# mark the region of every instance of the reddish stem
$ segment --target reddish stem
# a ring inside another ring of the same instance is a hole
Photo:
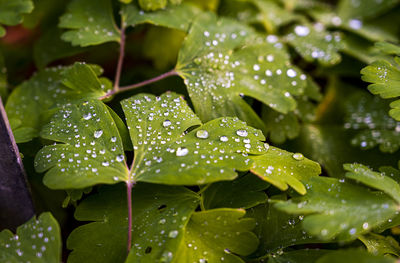
[[[122,69],[125,52],[125,38],[126,40],[125,33],[125,28],[123,20],[121,23],[121,28],[120,33],[121,31],[120,48],[119,55],[116,72],[115,76],[114,85],[113,91],[116,92],[119,90],[119,86]]]
[[[132,189],[134,185],[134,183],[130,181],[131,182],[126,182],[127,190],[127,194],[128,212],[128,236],[127,251],[128,256],[131,248],[132,240]]]

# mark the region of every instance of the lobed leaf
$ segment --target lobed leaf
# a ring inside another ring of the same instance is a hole
[[[397,241],[391,236],[383,236],[376,234],[372,233],[368,233],[370,234],[360,236],[359,238],[364,244],[367,248],[369,252],[375,255],[393,255],[399,257],[400,255],[400,247]]]
[[[182,240],[186,227],[191,216],[198,204],[198,196],[185,188],[139,183],[133,190],[132,201],[133,213],[132,245],[130,262],[157,262],[170,253],[174,253],[182,245]],[[97,194],[89,197],[80,203],[75,213],[76,220],[85,221],[94,221],[76,228],[67,239],[67,247],[72,250],[68,262],[99,262],[110,263],[125,262],[126,254],[126,246],[128,235],[128,229],[126,195],[122,185],[110,187],[105,187]]]
[[[338,240],[350,240],[354,239],[359,235],[379,226],[395,216],[398,210],[398,205],[393,199],[381,192],[373,192],[364,187],[359,186],[333,178],[319,177],[313,177],[308,182],[307,196],[293,198],[286,202],[278,202],[275,206],[279,209],[288,213],[295,214],[307,214],[303,221],[303,226],[306,231],[312,235],[325,240],[330,240],[335,238]]]
[[[129,181],[129,172],[125,162],[124,151],[121,138],[119,134],[118,129],[107,107],[102,102],[95,100],[78,104],[68,105],[64,107],[54,115],[49,124],[44,127],[41,133],[41,137],[51,140],[62,143],[46,146],[39,151],[35,159],[35,167],[37,172],[42,172],[49,170],[43,179],[45,185],[53,189],[76,189],[83,188],[100,183],[113,184],[122,181]]]
[[[251,157],[254,161],[251,167],[251,172],[255,174],[260,178],[272,184],[281,190],[287,190],[289,186],[290,186],[299,193],[304,195],[306,193],[306,189],[301,181],[306,181],[311,178],[319,175],[321,171],[319,164],[306,158],[300,153],[292,153],[270,146],[267,152],[262,155]]]
[[[101,0],[97,1],[87,0],[74,0],[69,3],[66,13],[60,17],[59,27],[68,30],[61,36],[64,41],[71,42],[74,47],[78,45],[82,47],[101,44],[107,42],[113,41],[120,42],[120,32],[115,23],[114,20],[111,0]]]
[[[100,67],[92,65],[86,65],[82,63],[75,63],[73,66],[49,68],[39,72],[13,90],[8,99],[6,105],[6,109],[15,138],[17,143],[26,142],[31,140],[39,135],[39,132],[43,124],[47,123],[50,108],[60,107],[64,104],[70,102],[77,102],[100,97],[105,95],[111,88],[111,84],[107,79],[98,77],[102,71]]]
[[[252,109],[242,100],[240,96],[248,96],[259,100],[275,110],[285,113],[295,109],[297,101],[291,96],[303,94],[306,84],[306,76],[298,69],[290,64],[289,57],[275,37],[266,38],[270,41],[259,41],[251,45],[243,46],[255,39],[256,35],[252,29],[226,18],[218,19],[213,14],[205,13],[198,17],[194,22],[180,51],[176,68],[177,72],[183,77],[195,109],[203,121],[223,116],[236,116],[257,127],[263,127],[264,125]]]
[[[124,18],[125,23],[129,26],[135,26],[139,24],[149,23],[157,26],[161,26],[179,30],[187,32],[191,23],[196,16],[200,13],[200,9],[191,4],[184,3],[180,5],[169,6],[163,9],[158,10],[150,12],[140,10],[136,3],[133,2],[128,5],[123,6],[122,11],[122,15]]]
[[[251,161],[247,154],[262,154],[265,150],[262,141],[264,137],[260,131],[250,127],[236,118],[221,118],[202,124],[183,99],[175,93],[168,93],[158,97],[148,94],[141,94],[122,101],[122,105],[127,121],[128,127],[135,151],[135,158],[131,174],[132,180],[165,184],[191,185],[208,183],[223,180],[233,180],[237,175],[235,170],[244,171],[250,167]],[[201,126],[191,130],[192,126]]]
[[[15,25],[22,23],[23,19],[23,15],[32,12],[32,11],[34,7],[33,2],[30,0],[15,0],[11,1],[7,0],[0,0],[0,32],[0,37],[3,37],[6,33],[5,29],[4,28],[1,24],[6,25],[12,26]]]
[[[28,262],[37,263],[60,262],[61,258],[61,247],[62,249],[60,228],[57,222],[49,212],[41,214],[37,219],[34,217],[27,222],[17,228],[16,234],[14,234],[8,230],[3,230],[0,234],[0,260],[3,262]]]

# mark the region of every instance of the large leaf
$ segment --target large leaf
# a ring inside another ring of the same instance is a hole
[[[181,245],[186,226],[199,201],[197,196],[192,192],[182,187],[175,187],[144,184],[139,183],[133,190],[132,201],[133,212],[132,247],[132,262],[157,262],[162,258],[172,253],[171,257],[175,257],[176,251]],[[67,243],[68,248],[72,250],[68,262],[96,262],[113,263],[124,262],[126,257],[126,246],[128,235],[128,230],[126,196],[122,185],[102,189],[99,194],[91,196],[82,202],[76,210],[75,217],[81,221],[95,221],[77,228],[69,236]]]
[[[395,98],[400,96],[400,61],[399,57],[395,57],[394,62],[390,62],[385,60],[379,60],[374,62],[370,65],[362,69],[362,79],[367,82],[374,83],[369,85],[368,89],[374,94],[378,94],[383,98]],[[393,108],[388,113],[395,119],[400,121],[400,101],[396,100],[389,105]],[[385,50],[387,48],[390,50],[387,52],[392,52],[393,50],[390,46],[385,46]],[[394,50],[396,55],[400,55],[399,51]]]
[[[290,34],[286,35],[289,42],[298,53],[306,60],[310,62],[316,60],[324,66],[328,66],[336,64],[341,61],[341,57],[338,51],[343,48],[343,44],[341,41],[341,36],[337,33],[331,33],[325,30],[322,24],[318,24],[310,25],[311,24],[298,25],[294,26]]]
[[[32,78],[24,82],[14,90],[10,95],[6,105],[6,109],[17,143],[29,141],[33,138],[37,136],[43,124],[47,123],[49,107],[59,107],[66,103],[74,101],[82,101],[103,96],[111,89],[111,84],[107,79],[98,77],[102,71],[98,66],[90,66],[80,63],[75,63],[73,66],[48,68],[35,74]]]
[[[125,5],[122,10],[122,14],[127,25],[134,26],[140,24],[147,23],[155,25],[181,30],[186,32],[188,29],[192,21],[200,11],[198,8],[193,5],[189,4],[184,4],[173,6],[168,6],[167,8],[151,12],[145,12],[139,9],[136,3],[134,1],[128,5]]]
[[[303,215],[298,216],[290,215],[281,211],[276,209],[272,204],[268,203],[266,204],[262,204],[256,207],[249,209],[247,216],[256,220],[256,227],[254,231],[259,239],[260,240],[260,244],[257,250],[251,257],[261,257],[267,254],[275,253],[287,247],[295,245],[317,243],[321,243],[322,241],[312,236],[305,232],[302,226]]]
[[[206,189],[202,195],[202,201],[205,209],[222,208],[226,207],[233,208],[240,208],[247,209],[266,202],[268,199],[267,195],[263,192],[269,185],[268,183],[262,181],[254,175],[248,174],[233,181],[223,182],[218,182],[213,184]]]
[[[132,180],[154,183],[188,185],[209,183],[221,180],[233,180],[237,175],[235,170],[243,171],[249,169],[252,160],[246,155],[251,154],[261,154],[265,151],[264,144],[260,141],[265,139],[260,131],[250,127],[236,118],[222,118],[211,121],[202,125],[200,121],[180,96],[174,93],[167,93],[159,97],[147,94],[141,94],[123,101],[122,103],[135,152],[135,156],[131,174]],[[190,128],[197,125],[201,126],[192,130]]]
[[[312,235],[317,236],[322,239],[329,240],[335,238],[339,240],[348,240],[355,239],[358,235],[368,232],[370,229],[378,226],[396,215],[398,210],[398,205],[393,199],[381,192],[373,192],[364,187],[356,185],[333,178],[319,177],[313,177],[308,182],[307,194],[303,197],[297,197],[285,202],[280,202],[276,204],[277,208],[289,213],[296,214],[307,214],[303,221],[303,228]]]
[[[100,183],[112,184],[121,181],[129,181],[129,172],[124,160],[124,151],[121,138],[116,125],[110,113],[104,104],[96,100],[70,105],[64,107],[54,115],[50,123],[44,127],[41,133],[41,137],[51,140],[62,143],[46,146],[38,152],[35,161],[35,167],[38,172],[42,172],[49,170],[43,179],[45,184],[49,187],[55,189],[59,189],[82,188]]]
[[[300,153],[292,153],[270,146],[266,154],[252,157],[254,161],[251,167],[251,172],[257,175],[262,179],[272,184],[282,190],[287,190],[290,185],[295,190],[301,194],[306,194],[306,189],[301,181],[305,180],[305,181],[312,177],[317,176],[322,172],[319,164],[306,158]]]
[[[15,0],[11,1],[7,0],[0,0],[0,33],[0,37],[4,36],[6,32],[5,30],[1,25],[1,24],[8,25],[16,25],[22,22],[23,20],[23,15],[29,13],[33,10],[34,6],[32,1],[30,0]]]
[[[381,256],[377,256],[369,253],[363,250],[350,249],[348,250],[338,250],[328,253],[327,253],[315,262],[318,263],[340,263],[345,262],[350,259],[354,262],[363,263],[395,263],[396,259],[388,257]]]
[[[75,46],[78,45],[83,47],[85,46],[96,45],[112,41],[120,42],[120,33],[114,21],[111,0],[101,0],[97,1],[87,0],[74,0],[67,6],[67,11],[60,19],[59,27],[69,30],[62,35],[63,40],[70,42]]]
[[[248,108],[247,104],[241,99],[241,95],[249,96],[259,100],[276,110],[285,113],[295,109],[296,102],[292,95],[299,95],[303,93],[306,85],[306,76],[298,69],[290,64],[289,57],[281,43],[276,42],[276,38],[267,38],[270,42],[261,40],[253,44],[242,47],[245,43],[254,42],[255,34],[253,30],[233,20],[222,18],[218,20],[215,15],[208,13],[199,16],[194,22],[184,42],[179,54],[176,70],[184,79],[196,111],[200,117],[204,121],[223,116],[236,116],[252,125],[259,127],[264,125],[259,119],[253,110]]]
[[[17,228],[16,234],[14,234],[8,230],[3,230],[0,234],[0,258],[1,262],[28,262],[37,263],[60,262],[61,258],[61,238],[59,225],[50,213],[42,213],[37,219],[34,217],[24,224]]]

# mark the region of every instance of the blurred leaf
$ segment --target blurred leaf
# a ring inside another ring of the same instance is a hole
[[[251,172],[257,175],[262,179],[272,184],[281,190],[287,190],[289,186],[290,186],[300,194],[306,194],[306,189],[301,181],[306,181],[312,177],[317,176],[321,173],[321,169],[318,163],[312,161],[306,158],[300,153],[292,153],[270,146],[266,154],[252,157],[254,161],[251,167]]]
[[[165,8],[167,4],[167,0],[138,0],[139,5],[141,8],[142,9],[146,11],[154,11],[159,9],[163,9]]]
[[[6,105],[6,109],[15,138],[17,143],[26,142],[32,140],[32,138],[37,137],[41,128],[48,120],[51,113],[48,111],[52,108],[61,107],[64,103],[82,101],[94,98],[98,98],[106,94],[111,88],[111,84],[107,79],[98,77],[102,71],[100,67],[92,65],[86,65],[82,63],[75,63],[74,65],[65,67],[59,67],[49,68],[38,72],[26,81],[13,90],[8,99]]]
[[[120,42],[120,33],[114,21],[111,0],[101,0],[97,1],[87,0],[72,0],[67,7],[67,11],[60,19],[59,27],[68,30],[61,36],[63,40],[71,42],[74,47],[78,45],[82,47],[101,44],[106,42],[113,41]]]
[[[248,174],[233,181],[223,182],[218,182],[213,184],[204,191],[202,195],[204,208],[208,210],[215,208],[222,208],[226,207],[233,208],[240,208],[247,209],[266,202],[268,199],[267,195],[262,191],[269,187],[269,184],[261,180],[257,177],[251,174]]]
[[[58,223],[50,213],[42,213],[37,219],[34,217],[24,224],[17,228],[16,234],[14,234],[8,230],[3,230],[0,234],[0,260],[3,262],[28,262],[37,263],[60,262],[61,258],[61,238],[60,229]]]
[[[32,12],[34,6],[31,0],[0,0],[0,34],[0,38],[4,36],[6,32],[4,27],[1,24],[6,25],[12,26],[15,25],[22,23],[23,19],[23,15]]]
[[[321,65],[326,66],[330,66],[339,63],[341,59],[341,55],[337,52],[342,49],[343,45],[340,35],[336,32],[332,33],[325,30],[323,24],[316,24],[312,25],[308,24],[298,25],[294,26],[291,32],[287,36],[290,45],[307,61],[311,62],[317,60]]]
[[[378,256],[373,255],[363,250],[350,249],[348,250],[339,250],[329,253],[326,254],[316,261],[316,263],[340,263],[345,262],[349,259],[350,259],[355,262],[362,263],[395,263],[396,259],[388,257]]]
[[[153,25],[166,27],[183,31],[187,32],[190,25],[192,21],[201,11],[193,5],[189,4],[183,4],[175,6],[169,6],[163,9],[151,12],[146,12],[142,11],[137,7],[136,3],[132,2],[132,3],[123,7],[122,11],[122,15],[127,25],[132,26],[145,23],[153,24]],[[148,11],[150,10],[144,9]]]
[[[3,54],[0,51],[0,97],[3,101],[4,104],[5,102],[8,94],[7,85],[7,70],[5,66]]]
[[[310,263],[314,263],[322,256],[332,251],[331,250],[315,249],[300,249],[302,250],[297,250],[286,252],[281,253],[283,254],[274,255],[269,258],[268,263],[306,263],[304,262]]]
[[[325,240],[330,240],[334,238],[338,240],[351,240],[357,238],[358,235],[365,233],[378,226],[394,216],[398,213],[398,204],[392,199],[381,192],[373,192],[364,187],[333,178],[321,177],[312,177],[307,183],[307,194],[302,197],[295,197],[286,202],[278,202],[275,207],[288,213],[295,214],[306,214],[303,222],[303,226],[306,231],[311,234]]]
[[[263,111],[262,113],[264,122],[266,127],[265,132],[273,143],[279,144],[284,142],[288,139],[293,139],[298,136],[300,131],[300,127],[299,122],[295,114],[292,112],[285,114],[280,113],[266,107],[263,107]]]
[[[156,262],[171,253],[175,256],[177,250],[181,245],[187,224],[198,203],[198,197],[192,192],[182,187],[175,187],[141,183],[134,187],[132,199],[133,203],[133,221],[131,253],[133,257],[132,262]],[[79,204],[75,214],[76,219],[83,221],[95,221],[76,228],[70,235],[67,241],[67,247],[72,250],[67,262],[91,262],[114,263],[125,262],[126,254],[126,246],[128,235],[128,229],[126,196],[123,185],[109,187],[103,187],[98,194],[89,197]]]
[[[391,9],[395,6],[399,4],[399,0],[383,0],[379,1],[373,0],[364,0],[360,1],[348,0],[340,0],[338,7],[338,13],[341,18],[345,20],[353,18],[366,19],[375,17]]]
[[[370,233],[366,235],[361,235],[359,238],[364,244],[367,248],[369,252],[375,255],[385,255],[390,254],[399,257],[400,255],[400,247],[398,243],[393,237],[389,236],[383,236],[372,233]]]

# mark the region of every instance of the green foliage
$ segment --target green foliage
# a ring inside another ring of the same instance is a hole
[[[44,214],[18,227],[15,234],[8,230],[0,231],[0,262],[165,262],[233,263],[248,262],[284,263],[394,262],[399,255],[400,203],[400,91],[399,0],[347,0],[331,1],[309,0],[76,0],[61,1],[40,0],[0,0],[0,43],[0,93],[14,137],[19,147],[37,211]],[[10,168],[0,149],[0,167]],[[7,191],[20,191],[0,186],[0,197]],[[11,207],[6,197],[1,203]]]
[[[6,32],[4,28],[1,24],[6,25],[16,25],[22,22],[23,20],[23,15],[26,14],[30,13],[33,9],[33,2],[30,0],[14,0],[16,1],[1,0],[0,2],[0,37],[4,36]]]
[[[59,262],[61,259],[61,235],[59,226],[55,218],[49,213],[42,213],[37,219],[34,217],[24,224],[18,227],[15,235],[10,230],[3,230],[0,234],[0,260],[3,262],[32,262],[37,263],[44,262]]]

